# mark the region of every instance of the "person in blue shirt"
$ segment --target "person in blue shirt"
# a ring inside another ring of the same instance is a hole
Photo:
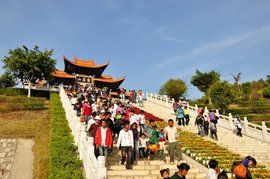
[[[183,108],[182,110],[182,105],[180,105],[176,111],[176,119],[178,123],[179,126],[181,126],[181,122],[184,127],[186,125],[185,118],[185,114]]]

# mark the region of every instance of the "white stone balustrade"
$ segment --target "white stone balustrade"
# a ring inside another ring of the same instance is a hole
[[[245,116],[243,120],[242,119],[243,128],[242,130],[244,135],[262,141],[269,143],[270,143],[270,128],[267,128],[267,127],[263,121],[261,126],[259,125],[248,122],[247,118]],[[172,107],[174,100],[162,95],[150,93],[146,93],[146,100],[150,101],[151,102],[165,107],[172,110]],[[232,131],[236,129],[233,123],[233,119],[232,114],[228,114],[230,116],[220,115],[218,110],[216,110],[216,115],[219,116],[219,120],[218,124],[220,128],[221,127],[228,129]],[[187,105],[191,111],[190,110],[190,115],[194,117],[194,115],[197,115],[197,110],[198,108],[197,103],[194,107],[187,104]],[[206,110],[204,111],[208,111],[207,107]]]
[[[85,125],[81,124],[80,119],[81,118],[77,117],[76,112],[73,108],[73,107],[64,90],[61,86],[59,94],[61,99],[62,105],[66,113],[66,118],[68,121],[69,126],[71,130],[71,132],[74,138],[74,143],[78,146],[79,158],[82,160],[85,173],[87,179],[105,179],[106,177],[107,170],[105,166],[105,158],[103,157],[98,157],[98,159],[95,157],[94,152],[93,138],[88,137],[85,131]]]

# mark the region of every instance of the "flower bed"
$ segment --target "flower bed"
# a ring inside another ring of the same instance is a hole
[[[164,120],[160,118],[155,116],[152,114],[145,111],[144,110],[145,118],[148,120],[153,119],[153,120],[158,122],[158,121],[162,122],[160,121],[164,121]],[[138,108],[133,106],[132,108],[134,109],[136,114],[139,114],[141,110],[141,109]]]
[[[182,152],[188,155],[195,160],[203,165],[207,167],[208,165],[209,160],[213,158],[219,162],[219,167],[222,169],[227,170],[225,171],[230,172],[232,165],[234,161],[241,161],[242,157],[240,155],[233,153],[227,149],[216,144],[216,143],[209,141],[204,140],[202,137],[200,137],[196,134],[185,131],[179,130],[178,129],[179,134],[179,138],[178,138],[180,142]],[[266,169],[265,166],[257,166],[257,168],[251,169],[252,174],[254,178],[270,178],[270,170]],[[161,121],[156,123],[159,129],[163,129],[167,126],[167,122]]]

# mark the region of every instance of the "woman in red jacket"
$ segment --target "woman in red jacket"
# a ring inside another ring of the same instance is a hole
[[[99,153],[102,157],[103,156],[107,157],[108,153],[108,148],[109,150],[112,146],[113,142],[112,138],[112,134],[111,130],[107,127],[107,123],[106,120],[102,120],[101,123],[101,127],[98,128],[96,132],[95,139],[95,144],[98,149],[99,149]]]

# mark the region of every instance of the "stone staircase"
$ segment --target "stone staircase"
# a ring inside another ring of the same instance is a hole
[[[244,157],[248,155],[255,157],[259,164],[262,164],[270,168],[270,144],[250,137],[245,136],[241,137],[237,136],[231,131],[227,129],[217,126],[218,130],[217,134],[219,139],[218,141],[214,141],[218,144],[229,149],[231,151],[235,153],[237,153]],[[157,116],[165,120],[171,119],[175,119],[175,114],[174,116],[173,111],[163,106],[147,101],[144,104],[144,110]],[[185,127],[179,127],[183,130],[185,130],[193,133],[197,133],[198,131],[197,127],[194,125],[195,121],[195,115],[190,114],[192,115],[190,122],[190,125]],[[206,140],[210,140],[213,141],[210,137],[205,137]]]
[[[117,149],[115,143],[111,154],[107,157],[107,178],[110,179],[159,179],[161,178],[160,174],[160,170],[168,168],[170,169],[170,176],[171,176],[176,172],[178,171],[176,164],[169,164],[169,158],[170,157],[166,156],[166,162],[159,160],[139,160],[136,165],[133,165],[133,169],[131,170],[127,170],[125,164],[123,165],[120,164],[121,156],[119,150]],[[188,179],[205,179],[207,169],[199,164],[197,162],[183,154],[184,160],[183,162],[187,163],[191,168],[190,169],[187,176]]]
[[[131,170],[126,170],[125,165],[119,165],[121,157],[117,149],[115,148],[114,148],[112,153],[107,159],[107,178],[110,179],[159,179],[161,178],[160,174],[160,170],[162,169],[169,168],[170,170],[170,176],[171,176],[176,172],[178,171],[176,164],[168,164],[163,161],[158,160],[144,161],[138,161],[136,165],[133,165],[133,169]],[[202,171],[191,164],[191,163],[187,162],[191,167],[191,168],[188,173],[187,178],[190,179],[204,179],[206,176],[205,172]],[[166,161],[170,158],[166,157]]]
[[[126,170],[124,165],[113,165],[107,168],[108,169],[107,174],[108,179],[159,179],[161,178],[160,174],[160,170],[162,169],[169,168],[170,170],[170,176],[177,172],[177,168],[176,165],[172,165],[166,164],[162,161],[154,160],[148,163],[144,163],[144,161],[138,161],[137,165],[133,165],[133,170]],[[192,179],[203,179],[206,177],[206,173],[201,173],[200,170],[191,166],[191,168],[188,173],[187,178]]]

